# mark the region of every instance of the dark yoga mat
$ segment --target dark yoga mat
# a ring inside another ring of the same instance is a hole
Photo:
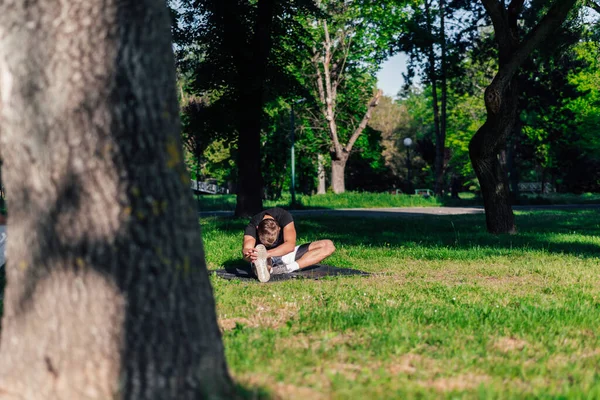
[[[297,271],[287,274],[272,275],[269,282],[280,281],[292,279],[320,279],[329,276],[340,276],[359,275],[366,276],[370,274],[363,271],[345,268],[340,268],[323,264],[316,264],[299,271]],[[242,265],[237,265],[214,271],[215,274],[219,277],[230,280],[234,279],[249,280],[258,282],[257,278],[251,272],[250,266]]]

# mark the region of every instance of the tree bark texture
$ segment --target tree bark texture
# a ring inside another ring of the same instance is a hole
[[[0,397],[26,399],[176,399],[227,398],[233,393],[216,318],[214,301],[206,269],[197,218],[182,155],[174,67],[169,30],[169,19],[163,0],[50,0],[46,1],[7,1],[0,3],[0,91],[4,174],[11,217],[8,223],[7,276],[0,346]]]
[[[326,177],[324,161],[324,157],[322,154],[318,154],[317,158],[318,178],[318,183],[317,194],[325,194],[326,192]]]
[[[267,72],[267,66],[272,45],[271,38],[271,28],[273,24],[275,0],[259,0],[257,4],[257,17],[255,25],[251,59],[239,65],[241,78],[239,83],[238,118],[238,130],[239,134],[237,166],[238,172],[238,188],[235,215],[239,217],[248,217],[262,211],[262,195],[263,181],[261,169],[261,157],[260,140],[264,101],[264,88]],[[247,51],[241,51],[240,54],[247,54]]]
[[[347,156],[341,159],[332,159],[331,180],[332,189],[334,193],[345,193],[345,176],[344,176],[346,164],[348,158]]]
[[[522,10],[524,0],[512,0],[506,9],[503,3],[496,0],[481,0],[494,25],[495,36],[499,51],[499,70],[492,82],[486,89],[485,96],[487,119],[472,139],[469,146],[470,157],[481,187],[486,215],[487,228],[490,233],[515,233],[516,229],[511,205],[507,173],[499,161],[499,154],[506,146],[507,139],[513,131],[518,118],[518,80],[515,75],[522,64],[533,50],[550,34],[562,24],[576,0],[557,0],[542,20],[521,40],[518,25],[518,17]]]

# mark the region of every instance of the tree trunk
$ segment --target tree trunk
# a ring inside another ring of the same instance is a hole
[[[317,194],[325,194],[326,192],[326,175],[324,163],[324,158],[322,154],[318,154],[318,185]]]
[[[275,0],[259,0],[257,4],[257,13],[251,59],[237,65],[241,68],[238,107],[238,132],[239,136],[237,165],[238,169],[238,182],[237,201],[235,215],[239,217],[246,217],[254,215],[262,210],[262,194],[263,182],[261,170],[261,158],[260,139],[264,100],[264,86],[267,74],[267,66],[272,45],[271,36],[271,29],[273,22]],[[241,55],[248,54],[242,50]]]
[[[0,345],[0,396],[4,398],[39,399],[171,399],[228,398],[234,394],[225,359],[195,211],[182,154],[173,58],[169,32],[169,19],[163,0],[75,0],[68,2],[31,2],[0,2],[0,71],[2,136],[0,142],[3,151],[10,218],[8,223],[7,278]]]
[[[237,196],[235,215],[239,217],[248,217],[254,215],[262,210],[262,195],[263,181],[260,163],[261,159],[260,140],[260,121],[255,119],[254,115],[260,116],[262,113],[262,108],[255,107],[248,105],[249,109],[242,112],[247,114],[256,113],[240,119],[247,122],[239,131],[237,166],[238,173]]]
[[[334,159],[334,155],[332,155],[332,164],[331,183],[333,192],[337,194],[345,192],[345,179],[344,175],[345,173],[345,169],[348,157],[347,155],[341,159]]]
[[[454,199],[459,199],[460,197],[459,198],[460,185],[458,176],[455,174],[452,175],[451,184],[451,198]]]
[[[508,179],[499,159],[498,155],[501,149],[505,148],[507,139],[518,117],[517,112],[517,82],[515,78],[508,84],[503,84],[503,80],[496,80],[486,89],[485,100],[488,111],[488,118],[472,139],[469,146],[469,152],[472,163],[480,184],[486,212],[487,229],[491,233],[515,233],[514,216],[510,203],[510,193],[508,187]]]

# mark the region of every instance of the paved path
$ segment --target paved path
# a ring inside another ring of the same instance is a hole
[[[289,211],[296,216],[311,216],[315,215],[338,216],[343,217],[347,216],[362,217],[415,217],[429,215],[452,215],[481,214],[485,212],[482,206],[474,206],[472,207],[409,207],[387,208],[324,209],[296,210]],[[600,210],[600,204],[571,204],[569,205],[553,205],[531,206],[513,206],[513,210],[519,211],[536,210],[587,209],[596,209]],[[208,211],[199,213],[201,217],[212,216],[233,216],[233,211]]]

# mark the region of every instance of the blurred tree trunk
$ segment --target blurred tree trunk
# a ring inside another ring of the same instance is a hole
[[[514,215],[510,203],[510,195],[507,175],[498,158],[500,151],[506,148],[507,139],[514,129],[518,116],[518,81],[516,74],[520,67],[534,49],[538,46],[563,23],[568,13],[577,0],[556,0],[550,9],[534,29],[521,40],[518,23],[518,18],[522,10],[524,0],[512,0],[506,9],[503,3],[496,0],[481,0],[493,23],[495,35],[499,50],[499,69],[491,84],[485,90],[485,101],[488,118],[472,139],[469,146],[469,153],[475,171],[480,183],[486,214],[487,229],[491,233],[515,233]]]
[[[0,347],[0,396],[4,398],[37,399],[175,399],[230,398],[235,394],[226,364],[195,211],[182,154],[173,58],[169,30],[169,19],[163,0],[75,0],[68,2],[0,2],[0,70],[2,138],[4,174],[10,208],[7,277]]]

